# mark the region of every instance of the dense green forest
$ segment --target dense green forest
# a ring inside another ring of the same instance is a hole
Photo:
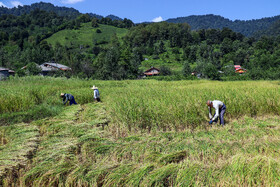
[[[49,12],[54,12],[60,16],[63,16],[74,19],[75,18],[80,15],[79,11],[73,8],[59,7],[52,5],[54,4],[41,2],[40,3],[36,3],[29,5],[20,6],[12,8],[2,7],[0,9],[0,15],[8,14],[11,15],[20,16],[24,14],[28,14],[37,9],[43,10]]]
[[[19,76],[28,74],[20,68],[29,64],[41,64],[45,62],[52,61],[70,66],[73,71],[66,76],[78,76],[83,78],[106,79],[133,79],[138,77],[143,71],[151,66],[155,66],[161,70],[161,75],[169,75],[165,77],[160,76],[159,79],[189,79],[191,72],[195,71],[201,74],[203,78],[218,80],[253,79],[280,79],[280,50],[279,21],[274,22],[270,28],[256,33],[256,37],[248,37],[240,32],[235,32],[221,22],[212,20],[216,16],[210,16],[209,22],[216,23],[217,29],[209,28],[192,30],[191,23],[171,23],[167,22],[134,24],[130,19],[120,19],[112,15],[105,17],[95,17],[90,14],[76,14],[74,9],[59,8],[47,3],[40,3],[34,5],[8,9],[7,14],[1,13],[0,22],[0,66],[14,69]],[[258,28],[264,28],[278,18],[276,17],[249,21],[245,22],[252,24],[256,21],[262,25]],[[247,73],[240,76],[234,72],[233,65],[240,65],[247,69]],[[246,29],[242,21],[233,22],[242,29]],[[50,7],[50,11],[41,10],[39,5]],[[27,72],[32,75],[32,70]],[[6,9],[2,7],[1,12]],[[73,12],[68,14],[67,10]]]
[[[277,16],[259,19],[249,20],[246,21],[238,20],[233,21],[218,15],[209,14],[207,15],[193,16],[174,18],[166,20],[167,22],[174,23],[188,23],[191,27],[192,30],[207,29],[221,29],[225,27],[229,28],[234,31],[237,32],[241,33],[245,36],[251,37],[252,36],[256,37],[261,35],[256,33],[260,32],[264,32],[268,29],[272,28],[274,23],[280,19],[280,16]]]

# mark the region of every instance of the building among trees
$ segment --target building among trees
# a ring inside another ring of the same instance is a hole
[[[14,75],[15,73],[15,71],[11,70],[6,68],[0,67],[0,81],[5,79],[9,77],[10,75]]]
[[[60,64],[53,62],[46,62],[40,65],[41,70],[42,68],[42,73],[40,73],[44,76],[47,75],[51,72],[55,72],[60,70],[65,72],[66,71],[71,71],[72,69],[70,67]]]
[[[63,72],[71,71],[73,70],[69,67],[61,64],[59,64],[53,61],[51,62],[46,62],[40,65],[39,65],[35,63],[30,63],[23,67],[22,69],[27,71],[25,72],[30,75],[44,75],[42,76],[53,75],[54,73]]]
[[[241,74],[246,72],[247,70],[243,68],[239,65],[234,65],[235,71],[235,73],[237,73]]]
[[[160,70],[154,67],[151,67],[151,68],[145,71],[144,74],[144,75],[149,76],[155,76],[160,74]]]

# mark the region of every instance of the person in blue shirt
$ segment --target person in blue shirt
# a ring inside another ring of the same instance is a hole
[[[65,93],[61,93],[60,97],[64,98],[63,99],[63,104],[65,105],[69,100],[69,103],[70,105],[75,104],[76,105],[77,104],[75,100],[73,95]]]
[[[224,116],[226,109],[226,107],[224,103],[218,100],[213,100],[215,101],[208,100],[207,103],[209,111],[209,117],[210,119],[209,124],[213,124],[211,123],[216,122],[218,121],[218,117],[219,117],[220,123],[223,127],[224,125]],[[211,108],[214,108],[215,109],[215,113],[213,117],[211,113]]]
[[[98,102],[101,102],[100,95],[98,88],[99,87],[95,87],[94,84],[92,88],[91,88],[94,92],[94,100]]]

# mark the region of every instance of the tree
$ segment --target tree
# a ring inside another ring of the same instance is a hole
[[[42,70],[39,66],[39,65],[33,62],[31,62],[27,64],[26,69],[28,75],[39,75],[37,74],[41,73]]]
[[[186,61],[183,66],[182,72],[185,77],[186,75],[186,77],[191,75],[191,68],[189,64],[190,63]]]
[[[162,66],[158,69],[160,69],[160,74],[164,76],[171,75],[171,69],[169,67],[162,65],[164,66]]]
[[[96,28],[99,27],[98,20],[97,18],[93,18],[91,22],[92,27]]]
[[[203,73],[205,77],[210,79],[213,80],[220,80],[220,74],[214,65],[210,63],[207,63],[204,68],[203,71]]]

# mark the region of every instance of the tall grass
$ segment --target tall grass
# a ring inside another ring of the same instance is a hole
[[[207,120],[208,112],[206,104],[206,100],[220,100],[225,103],[227,107],[225,120],[237,119],[243,116],[255,116],[271,114],[276,115],[280,113],[280,99],[279,101],[280,91],[279,82],[260,81],[256,82],[251,81],[237,82],[192,81],[183,81],[161,82],[150,80],[148,81],[130,81],[122,82],[121,86],[110,88],[110,97],[108,97],[109,108],[112,115],[117,122],[124,124],[129,128],[133,127],[142,128],[155,128],[153,127],[177,129],[188,127],[196,127],[204,124]]]
[[[11,77],[10,80],[0,82],[0,102],[1,100],[0,109],[0,125],[7,124],[23,122],[29,122],[33,120],[56,115],[61,112],[63,108],[62,99],[59,97],[61,92],[66,93],[70,93],[75,96],[76,101],[80,104],[88,103],[92,101],[92,90],[89,89],[92,85],[85,81],[73,78],[73,79],[45,77],[34,76],[34,77],[15,78]]]
[[[280,155],[279,151],[280,119],[274,115],[279,113],[279,81],[237,82],[190,81],[160,82],[154,80],[120,81],[103,81],[39,77],[28,77],[23,79],[14,79],[0,83],[11,93],[20,89],[28,96],[38,95],[39,99],[29,106],[21,105],[12,109],[20,113],[43,106],[40,111],[51,107],[58,108],[58,115],[48,118],[35,121],[25,127],[20,124],[0,127],[0,131],[5,130],[4,137],[8,137],[8,143],[1,146],[0,157],[5,158],[5,164],[9,165],[20,155],[26,159],[25,152],[30,142],[36,137],[38,148],[32,160],[24,169],[19,170],[18,179],[14,173],[0,179],[0,185],[9,186],[140,186],[280,186],[279,167]],[[219,99],[226,103],[227,107],[226,119],[228,123],[223,129],[214,125],[210,128],[202,128],[207,122],[207,110],[206,103],[207,99]],[[63,108],[59,96],[60,92],[66,92],[74,95],[78,103],[83,104]],[[94,84],[100,88],[102,103],[92,103],[92,91],[90,87]],[[273,116],[264,120],[250,118],[262,115]],[[46,95],[41,97],[42,92],[53,92],[53,95]],[[108,124],[101,129],[100,124]],[[199,127],[195,129],[188,129],[187,127]],[[9,100],[8,95],[2,98]],[[23,133],[30,137],[24,138]],[[25,95],[20,98],[25,101]],[[152,130],[146,134],[146,129]],[[8,113],[3,111],[2,116]],[[174,131],[181,128],[185,130]]]
[[[227,121],[245,116],[276,115],[280,113],[280,92],[279,81],[245,81],[223,82],[199,80],[191,81],[176,81],[168,82],[152,80],[102,81],[73,79],[43,77],[27,77],[23,78],[16,78],[0,83],[1,88],[0,93],[1,106],[0,104],[0,114],[12,112],[22,112],[32,110],[31,115],[35,114],[43,108],[51,114],[56,114],[61,110],[62,102],[58,95],[62,92],[72,93],[79,104],[85,104],[93,101],[93,94],[90,88],[93,84],[98,86],[101,94],[102,99],[114,123],[122,125],[126,128],[130,129],[148,129],[157,128],[169,130],[174,129],[194,128],[206,125],[208,113],[206,101],[218,99],[225,103],[227,107],[225,119]]]

